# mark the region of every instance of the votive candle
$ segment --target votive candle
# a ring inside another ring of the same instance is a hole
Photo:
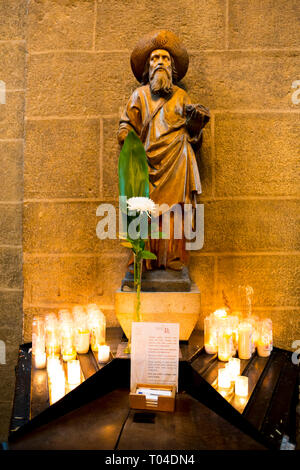
[[[110,355],[110,347],[107,345],[98,345],[98,361],[101,363],[105,363],[109,361]]]
[[[240,397],[244,397],[244,398],[248,397],[248,377],[244,376],[237,376],[235,382],[235,394]]]
[[[222,368],[218,370],[218,388],[223,389],[229,389],[231,386],[231,380],[230,375],[227,368]]]
[[[68,376],[68,383],[73,385],[78,384],[80,384],[81,380],[81,372],[79,360],[72,360],[67,363]]]
[[[53,374],[53,376],[51,384],[51,405],[65,396],[65,376],[63,371],[58,369],[57,373]]]
[[[241,362],[239,358],[230,358],[228,363],[227,365],[231,378],[232,381],[235,381],[236,377],[240,375],[240,370]]]
[[[212,315],[207,317],[204,320],[204,342],[205,350],[207,354],[213,354],[217,353],[218,349],[218,342],[217,333],[218,335],[217,326],[213,316]]]
[[[36,350],[34,358],[35,362],[35,368],[38,369],[44,369],[46,366],[46,355],[45,351],[42,351]]]
[[[272,321],[269,319],[265,319],[260,322],[259,326],[259,330],[257,346],[257,351],[259,356],[262,357],[269,357],[273,348],[273,340],[272,325]]]
[[[85,354],[89,351],[90,339],[90,334],[89,330],[84,330],[78,329],[76,332],[76,349],[77,353],[81,354]]]
[[[220,361],[227,362],[232,356],[232,329],[230,328],[230,324],[228,318],[223,318],[219,320],[218,339],[218,358]]]
[[[250,359],[252,355],[252,325],[249,323],[240,323],[238,330],[238,355],[240,359]]]

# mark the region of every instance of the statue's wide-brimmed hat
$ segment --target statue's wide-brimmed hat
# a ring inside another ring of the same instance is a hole
[[[141,82],[146,62],[151,52],[157,49],[163,49],[168,51],[173,56],[178,77],[178,81],[184,77],[188,69],[189,61],[189,57],[186,49],[176,35],[170,31],[166,30],[162,30],[157,32],[153,32],[141,38],[135,47],[131,55],[131,65],[133,73],[139,82]]]

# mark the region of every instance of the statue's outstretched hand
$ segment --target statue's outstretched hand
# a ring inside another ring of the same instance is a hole
[[[209,122],[210,118],[210,113],[209,109],[202,105],[198,104],[190,104],[185,106],[184,110],[186,118],[186,123],[189,130],[193,133],[199,133],[202,128]]]
[[[124,143],[124,141],[126,138],[129,132],[127,129],[123,129],[118,132],[118,141],[120,146],[122,147]]]

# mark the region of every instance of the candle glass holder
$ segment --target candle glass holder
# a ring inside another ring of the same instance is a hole
[[[235,356],[238,349],[238,333],[239,317],[235,315],[230,315],[229,317],[228,315],[229,324],[232,331],[232,356]]]
[[[46,316],[45,322],[46,344],[46,349],[47,355],[56,355],[60,353],[60,335],[59,326],[56,315],[54,314],[50,314]]]
[[[109,361],[110,357],[110,347],[107,345],[99,345],[98,348],[98,362],[101,363],[106,363]]]
[[[46,342],[45,331],[45,321],[43,317],[39,316],[35,316],[33,317],[32,328],[32,354],[35,355],[37,350],[40,351],[45,351]]]
[[[79,385],[81,382],[81,373],[80,364],[79,360],[72,360],[70,361],[69,361],[67,366],[68,376],[68,383],[72,385]]]
[[[253,329],[251,323],[247,322],[243,322],[239,324],[238,333],[238,354],[240,359],[250,359],[252,355],[253,347],[253,338],[252,340]]]
[[[89,318],[88,323],[89,321],[89,327],[91,335],[91,349],[94,351],[98,351],[98,346],[100,345],[104,345],[105,343],[106,329],[106,322],[105,317],[102,312],[98,311],[93,311]]]
[[[270,356],[271,353],[273,348],[273,340],[272,321],[269,319],[264,319],[259,323],[258,330],[257,352],[260,357],[266,357]]]
[[[229,391],[231,386],[231,380],[229,372],[227,368],[222,368],[218,370],[218,390],[227,391]]]
[[[209,316],[204,319],[204,344],[205,350],[207,354],[216,354],[218,350],[218,333],[217,324],[213,316]]]
[[[69,321],[63,321],[61,324],[61,351],[62,357],[65,362],[76,359],[76,351],[74,343],[74,333],[73,322]]]
[[[235,393],[238,397],[247,398],[248,396],[248,377],[244,376],[238,376],[236,377],[235,386]]]
[[[218,337],[218,358],[220,361],[227,362],[232,356],[233,349],[232,340],[232,330],[228,318],[223,318],[219,320]]]
[[[81,354],[85,354],[89,351],[90,341],[90,331],[88,327],[87,317],[86,314],[80,314],[78,313],[75,317],[74,323],[75,335],[75,345],[77,353]]]
[[[241,363],[240,359],[238,358],[232,357],[231,359],[230,357],[228,364],[226,364],[226,366],[230,375],[232,383],[233,382],[235,382],[236,377],[240,375]]]

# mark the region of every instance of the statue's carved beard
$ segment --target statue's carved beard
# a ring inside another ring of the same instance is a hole
[[[160,67],[152,72],[152,73],[149,80],[151,92],[155,95],[163,96],[167,96],[171,94],[173,89],[172,81],[172,77],[171,74],[167,68],[164,68]]]

